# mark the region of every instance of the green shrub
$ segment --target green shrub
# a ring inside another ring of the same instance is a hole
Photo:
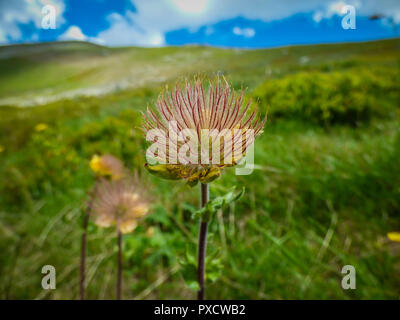
[[[302,72],[290,75],[280,79],[273,79],[265,82],[255,90],[254,95],[263,108],[267,109],[272,119],[281,118],[294,118],[325,125],[340,124],[345,124],[356,126],[361,123],[367,122],[373,117],[383,117],[396,111],[400,100],[400,91],[399,70],[379,67],[371,69],[363,68],[353,68],[345,71],[326,73],[317,71],[313,72]]]

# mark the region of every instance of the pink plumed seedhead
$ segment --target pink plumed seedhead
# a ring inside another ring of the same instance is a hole
[[[139,221],[149,213],[149,200],[144,191],[144,187],[136,174],[134,177],[128,177],[114,181],[109,181],[105,179],[101,180],[96,187],[92,209],[92,217],[97,225],[101,227],[109,227],[115,225],[121,233],[127,233],[133,231],[137,226]]]
[[[266,118],[260,119],[256,109],[252,107],[252,102],[245,99],[245,93],[242,89],[238,92],[232,89],[225,78],[218,77],[206,86],[199,78],[192,81],[186,81],[183,86],[176,86],[171,90],[165,90],[158,98],[154,109],[148,108],[144,116],[143,127],[147,138],[153,134],[158,136],[157,143],[166,145],[162,148],[158,148],[156,158],[160,164],[155,166],[147,163],[146,167],[151,173],[173,179],[187,179],[194,184],[198,181],[205,183],[210,182],[208,178],[216,179],[224,167],[235,165],[245,154],[249,146],[253,144],[255,139],[262,131]],[[180,152],[183,146],[185,152]]]

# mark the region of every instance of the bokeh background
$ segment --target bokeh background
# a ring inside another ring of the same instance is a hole
[[[255,1],[170,0],[148,1],[106,1],[21,0],[0,2],[0,195],[0,299],[75,299],[79,297],[79,259],[83,217],[87,196],[95,181],[88,162],[94,154],[110,153],[121,158],[128,167],[143,172],[145,140],[141,131],[141,111],[153,104],[163,87],[197,74],[208,79],[222,74],[236,89],[247,88],[246,95],[257,103],[262,113],[268,112],[269,120],[255,147],[256,168],[250,176],[235,176],[234,169],[228,169],[211,187],[212,196],[222,195],[233,186],[245,187],[245,195],[233,205],[217,213],[211,223],[208,247],[208,268],[207,299],[398,299],[400,295],[400,243],[388,239],[387,232],[400,231],[400,41],[398,35],[400,8],[398,1]],[[199,188],[189,189],[183,182],[167,181],[148,176],[150,192],[154,195],[153,212],[133,233],[124,236],[124,299],[193,299],[194,266],[189,265],[196,253],[198,222],[191,217],[199,204]],[[115,295],[117,245],[114,230],[100,229],[91,223],[89,227],[87,269],[87,297],[91,299],[113,299]],[[48,264],[55,266],[57,273],[57,290],[46,291],[41,288],[41,267]],[[56,8],[56,29],[41,29],[42,7],[49,4]],[[356,270],[356,290],[343,290],[341,268],[352,264]],[[347,3],[356,9],[356,29],[342,29],[342,9]]]

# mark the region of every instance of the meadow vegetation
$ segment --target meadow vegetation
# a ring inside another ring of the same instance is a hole
[[[94,177],[88,162],[94,154],[109,153],[121,158],[128,167],[144,172],[146,143],[141,128],[141,111],[154,102],[164,85],[200,72],[204,78],[222,74],[238,88],[247,88],[247,96],[257,102],[262,113],[268,112],[269,120],[255,146],[255,170],[250,176],[235,176],[234,169],[227,169],[225,174],[211,185],[211,195],[223,195],[234,185],[246,187],[243,197],[228,208],[218,212],[211,222],[207,260],[207,299],[380,299],[400,297],[400,244],[387,240],[386,233],[400,230],[400,41],[394,39],[367,43],[290,47],[254,51],[193,47],[149,49],[133,48],[110,49],[86,44],[52,45],[44,57],[30,47],[13,48],[14,53],[0,52],[0,138],[0,298],[37,299],[74,299],[79,297],[79,256],[83,214],[88,192],[93,187]],[[199,204],[197,188],[190,189],[182,182],[171,182],[148,176],[154,197],[153,212],[133,233],[124,236],[124,298],[186,299],[195,297],[195,263],[198,222],[191,218]],[[100,229],[90,222],[88,233],[87,297],[91,299],[114,299],[116,271],[115,264],[117,246],[113,230]],[[54,265],[57,271],[57,290],[46,291],[41,288],[41,267],[47,264]],[[341,268],[349,263],[357,270],[357,290],[343,290]],[[111,81],[115,90],[103,95],[74,96],[77,88],[98,89]],[[40,97],[45,105],[19,107],[27,101],[36,102]],[[47,96],[60,97],[52,101],[43,100]]]

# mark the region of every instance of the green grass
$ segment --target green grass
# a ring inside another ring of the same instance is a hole
[[[125,48],[110,49],[84,44],[47,45],[46,50],[26,54],[32,47],[24,48],[19,56],[0,60],[0,65],[14,64],[18,72],[13,73],[10,68],[0,68],[0,97],[22,102],[29,101],[31,96],[45,96],[48,88],[62,93],[82,87],[93,88],[101,84],[133,77],[128,67],[137,67],[132,74],[144,74],[143,81],[129,88],[98,96],[63,99],[32,108],[19,108],[12,105],[0,107],[0,144],[4,149],[0,156],[0,220],[0,298],[39,299],[78,299],[80,238],[84,204],[94,179],[87,162],[93,154],[109,152],[122,158],[129,167],[143,171],[145,142],[139,129],[141,122],[140,111],[153,102],[164,83],[200,72],[206,76],[221,71],[237,87],[248,87],[248,96],[259,100],[262,111],[269,110],[270,118],[255,147],[256,168],[250,176],[236,176],[233,169],[227,169],[221,178],[211,185],[212,196],[221,195],[233,185],[245,187],[246,193],[238,202],[214,216],[210,226],[208,254],[223,270],[215,281],[207,284],[206,297],[212,299],[398,299],[400,295],[400,245],[386,239],[387,232],[400,230],[400,144],[398,87],[391,75],[398,76],[400,56],[398,39],[368,43],[291,47],[268,50],[240,51],[202,47],[165,48],[157,49]],[[186,285],[179,260],[195,253],[198,225],[190,216],[199,203],[198,188],[190,189],[180,182],[165,181],[149,175],[151,191],[155,196],[153,212],[134,233],[124,236],[124,298],[186,299],[195,297],[195,293]],[[88,299],[114,298],[116,275],[116,238],[113,230],[103,230],[90,223],[88,241]],[[368,89],[355,81],[351,91],[372,102],[369,116],[358,121],[321,122],[318,113],[305,117],[301,115],[328,102],[326,97],[341,95],[333,109],[345,106],[345,88],[336,85],[345,78],[357,79],[362,74],[372,74]],[[46,264],[55,265],[57,272],[57,289],[52,291],[41,290],[41,267]],[[348,264],[355,266],[357,274],[357,290],[341,289],[341,268]],[[294,112],[288,112],[286,99],[272,97],[289,84],[303,104]],[[331,92],[316,102],[308,96],[310,74],[324,80],[324,92]],[[39,133],[34,126],[45,122],[49,128]],[[90,72],[86,62],[95,59],[98,66]],[[376,101],[382,107],[385,112],[376,112]],[[306,65],[300,61],[305,56],[310,58]],[[65,74],[65,66],[74,66]],[[38,70],[44,75],[37,80]]]

